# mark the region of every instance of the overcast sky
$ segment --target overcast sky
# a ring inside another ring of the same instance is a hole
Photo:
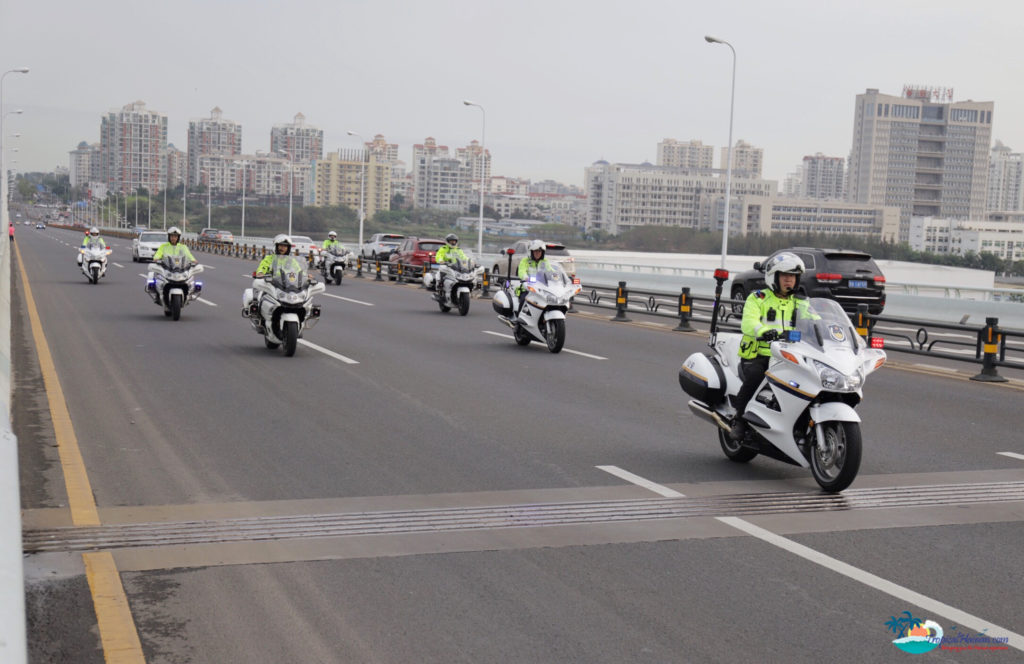
[[[378,132],[400,147],[400,158],[409,163],[412,145],[430,136],[453,149],[481,136],[481,113],[460,103],[470,98],[486,106],[486,144],[492,154],[492,174],[582,183],[584,167],[601,158],[614,162],[655,162],[657,143],[664,138],[699,139],[718,148],[727,144],[731,55],[727,46],[705,43],[705,33],[730,41],[737,51],[735,138],[765,149],[765,177],[781,181],[808,154],[849,157],[855,96],[868,88],[899,95],[904,83],[953,87],[955,100],[995,101],[993,137],[1024,152],[1024,65],[1020,45],[1024,6],[1016,2],[875,0],[842,3],[798,0],[669,1],[449,0],[210,0],[138,1],[0,0],[0,70],[29,66],[29,75],[9,74],[4,81],[4,110],[25,109],[22,116],[6,116],[6,134],[21,133],[20,139],[4,139],[19,171],[48,170],[68,164],[68,154],[80,141],[99,142],[100,115],[137,100],[168,116],[170,142],[185,150],[187,123],[219,105],[225,117],[243,124],[243,151],[268,150],[271,126],[290,122],[297,111],[324,131],[325,150],[359,147],[346,129],[371,137]]]

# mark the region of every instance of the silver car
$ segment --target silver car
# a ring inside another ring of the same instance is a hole
[[[142,262],[151,260],[159,247],[164,243],[168,241],[166,231],[147,231],[142,232],[132,240],[132,258],[133,262]]]

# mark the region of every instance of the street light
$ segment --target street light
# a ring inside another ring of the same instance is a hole
[[[4,119],[7,115],[2,112],[3,106],[3,80],[7,74],[14,73],[20,73],[25,74],[29,72],[29,68],[25,67],[21,67],[5,71],[0,76],[0,175],[3,175],[0,179],[0,226],[6,229],[9,225],[8,213],[7,176],[6,168],[4,162],[3,143],[4,145]],[[23,110],[19,110],[10,112],[20,114]]]
[[[294,173],[294,161],[292,156],[288,151],[278,149],[277,152],[285,155],[288,157],[289,167],[289,201],[288,224],[288,232],[289,238],[292,234],[292,201]]]
[[[233,161],[234,164],[243,166],[242,200],[241,223],[241,233],[240,231],[241,238],[245,238],[245,211],[246,183],[247,168],[250,162],[246,160]]]
[[[729,128],[727,154],[727,171],[723,230],[721,264],[720,268],[724,269],[727,252],[728,240],[730,225],[730,204],[731,182],[733,117],[735,89],[736,55],[735,50],[729,42],[710,36],[705,36],[705,40],[709,43],[724,44],[730,48],[733,58]]]
[[[482,243],[483,233],[484,186],[485,176],[485,138],[486,116],[484,107],[480,104],[464,99],[463,104],[467,106],[471,106],[479,108],[482,114],[482,122],[480,154],[480,188],[479,211],[478,246],[478,260],[483,261]]]
[[[363,237],[365,213],[365,201],[364,197],[365,183],[366,160],[361,158],[362,163],[360,183],[360,204],[359,227],[359,232],[358,247],[361,254],[363,243]],[[350,130],[346,133],[351,136],[355,136],[365,143],[365,138],[360,134]]]

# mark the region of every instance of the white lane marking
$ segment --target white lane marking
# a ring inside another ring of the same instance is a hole
[[[1024,460],[1024,454],[1020,454],[1011,452],[1000,452],[996,454],[1020,460]]]
[[[204,264],[204,269],[216,269],[216,267],[212,265],[206,264]]]
[[[376,306],[372,303],[366,302],[344,297],[324,292],[321,295],[341,300],[366,306]]]
[[[939,371],[951,373],[959,373],[957,369],[921,363],[916,363],[912,366],[924,368],[931,370]]]
[[[565,348],[561,350],[564,352],[589,358],[597,360],[607,360],[608,358],[596,355],[586,353]],[[500,337],[514,340],[514,336],[506,334],[489,331],[483,331],[484,333]],[[535,343],[539,345],[544,345],[540,342],[534,341],[531,343]]]
[[[124,268],[124,266],[118,263],[114,262],[112,262],[112,264],[119,268]]]
[[[201,302],[209,306],[217,307],[218,306],[215,302],[209,301],[201,297],[197,297],[197,301]]]
[[[320,346],[304,340],[300,339],[299,338],[298,343],[327,355],[333,358],[341,361],[347,364],[359,364],[359,362],[355,360],[339,354]]]
[[[769,531],[737,517],[715,517],[720,521],[759,539],[889,595],[922,608],[928,612],[942,616],[954,623],[981,632],[986,632],[993,637],[1008,637],[1010,645],[1020,650],[1024,650],[1024,636],[1020,635],[934,599],[860,569]]]
[[[671,498],[676,498],[685,497],[685,495],[669,488],[658,484],[622,469],[616,466],[606,465],[595,467],[629,482],[655,492],[664,497]]]

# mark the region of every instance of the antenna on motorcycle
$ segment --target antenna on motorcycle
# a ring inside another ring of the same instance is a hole
[[[512,257],[515,253],[514,248],[509,248],[502,251],[508,256],[508,264],[506,274],[506,283],[510,280],[512,275],[511,268],[513,258]]]
[[[713,346],[716,340],[717,326],[720,307],[720,299],[724,284],[729,278],[729,272],[722,268],[714,270],[713,278],[716,280],[715,296],[710,326],[710,332],[709,345]]]

